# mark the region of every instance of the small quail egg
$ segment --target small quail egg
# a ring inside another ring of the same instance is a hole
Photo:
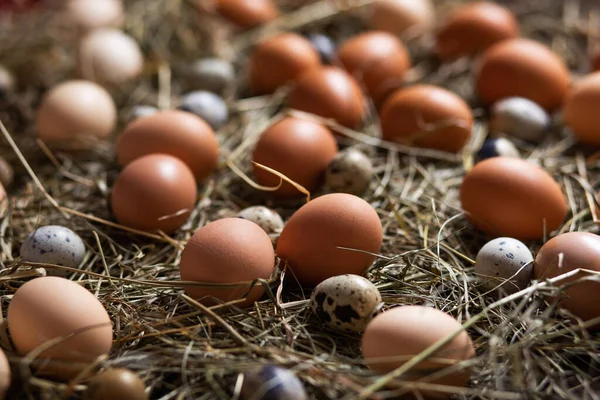
[[[11,165],[7,162],[5,158],[0,156],[0,182],[4,188],[8,188],[12,183],[14,179],[14,171]]]
[[[139,118],[155,114],[159,111],[156,107],[148,105],[135,105],[131,110],[128,117],[128,122],[130,122]]]
[[[315,287],[310,300],[312,311],[331,328],[342,331],[363,332],[368,322],[381,310],[382,299],[378,289],[367,279],[357,275],[348,274],[331,277],[325,280]]]
[[[318,53],[323,63],[327,63],[331,64],[336,56],[336,45],[334,41],[328,36],[323,34],[316,33],[314,34],[309,34],[308,38],[312,45]]]
[[[53,264],[69,267],[77,267],[83,259],[86,251],[85,245],[79,235],[66,227],[55,225],[49,225],[38,228],[28,235],[22,244],[20,250],[20,254],[23,261],[35,262]]]
[[[189,66],[187,70],[187,80],[190,87],[197,90],[207,90],[216,93],[220,93],[227,88],[231,86],[235,79],[235,72],[231,62],[217,58],[206,58],[198,60]]]
[[[331,191],[353,194],[361,194],[368,188],[372,178],[373,172],[373,167],[371,161],[365,154],[358,150],[354,149],[348,149],[338,153],[329,164],[327,168],[325,178],[326,184]]]
[[[240,211],[237,216],[255,223],[263,229],[268,234],[272,234],[279,233],[283,229],[284,223],[280,215],[273,210],[263,206],[252,206]]]
[[[291,371],[282,367],[267,365],[244,374],[240,397],[241,400],[256,400],[260,399],[267,400],[308,400],[308,396],[301,380]]]
[[[519,158],[520,154],[516,147],[510,140],[503,138],[493,138],[485,141],[477,153],[476,158],[480,161],[488,158],[500,156],[509,157],[514,157]]]
[[[529,141],[537,141],[541,140],[548,129],[550,124],[550,118],[547,112],[540,106],[536,103],[528,99],[520,97],[511,97],[499,101],[492,106],[491,113],[491,117],[489,123],[490,132],[504,134]]]
[[[182,97],[179,109],[185,111],[193,113],[205,120],[215,131],[227,122],[229,115],[227,106],[224,100],[217,94],[207,91],[195,91],[187,94]]]
[[[501,237],[492,240],[485,244],[477,254],[474,269],[476,274],[482,281],[485,287],[491,289],[497,288],[502,291],[508,294],[514,293],[527,287],[532,278],[533,270],[533,256],[531,252],[525,244],[513,238],[505,237]]]

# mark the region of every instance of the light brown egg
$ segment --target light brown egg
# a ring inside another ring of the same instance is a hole
[[[372,29],[386,31],[395,35],[405,35],[418,36],[430,31],[433,27],[435,23],[435,11],[432,0],[377,0],[371,6],[371,12],[369,17],[368,24]]]
[[[556,236],[545,243],[536,256],[534,267],[534,277],[539,280],[550,279],[580,268],[600,272],[600,236],[587,232],[569,232]],[[600,283],[591,281],[583,281],[576,284],[572,284],[564,290],[565,297],[560,300],[560,306],[564,308],[585,322],[591,319],[600,317]],[[554,286],[561,286],[590,275],[586,273],[579,273],[573,277],[559,281]],[[596,324],[594,328],[599,330],[600,324]]]
[[[473,116],[469,105],[457,95],[443,88],[431,85],[416,85],[394,91],[381,108],[380,120],[383,139],[397,143],[454,152],[460,151],[470,138],[473,121]]]
[[[163,154],[151,154],[132,161],[122,171],[117,178],[112,189],[111,200],[111,205],[114,216],[120,224],[134,229],[146,231],[161,229],[166,234],[173,233],[185,223],[195,205],[197,194],[197,188],[193,173],[184,162],[172,156]]]
[[[249,82],[252,90],[258,94],[267,94],[273,92],[282,86],[296,79],[304,72],[317,68],[320,64],[320,57],[308,39],[294,33],[284,33],[267,39],[259,43],[250,56],[249,65]]]
[[[124,166],[132,161],[148,154],[157,153],[168,154],[178,158],[187,164],[194,174],[197,182],[202,182],[216,169],[219,157],[219,144],[212,128],[201,118],[191,113],[177,110],[167,110],[137,119],[128,124],[119,139],[117,147],[117,157],[120,165]]]
[[[85,400],[147,400],[148,396],[145,391],[145,385],[138,375],[129,369],[121,368],[109,368],[93,378],[89,383],[85,395]]]
[[[571,129],[573,133],[581,142],[594,145],[600,145],[600,131],[597,129],[600,124],[600,71],[586,76],[577,81],[573,87],[571,87],[565,101],[564,110],[564,119],[567,126]]]
[[[282,173],[311,192],[322,184],[326,168],[337,152],[338,147],[334,136],[328,128],[316,122],[293,117],[287,117],[272,125],[262,134],[253,151],[252,160]],[[257,166],[253,166],[254,176],[261,185],[274,187],[279,184],[280,178],[269,172]],[[289,183],[283,182],[282,186],[273,193],[283,196],[304,196],[301,192]]]
[[[144,65],[144,57],[138,44],[132,37],[118,29],[105,28],[92,31],[81,40],[78,51],[77,72],[82,78],[95,81],[101,84],[116,86],[132,80],[141,75]]]
[[[380,373],[387,373],[400,367],[412,358],[444,338],[461,328],[461,324],[451,316],[439,310],[423,306],[400,306],[385,312],[375,317],[367,326],[362,339],[362,351],[366,364],[372,369]],[[462,330],[457,336],[430,357],[419,363],[402,376],[403,379],[433,383],[443,385],[463,387],[468,383],[471,373],[470,368],[464,367],[436,379],[432,379],[427,377],[446,368],[450,368],[463,361],[469,360],[475,356],[473,342],[466,331]],[[422,390],[421,394],[428,398],[449,398],[451,394],[429,390]]]
[[[376,257],[365,252],[377,254],[380,250],[383,238],[382,225],[376,211],[365,200],[350,194],[334,193],[315,198],[296,211],[283,228],[277,244],[277,254],[288,266],[288,276],[298,280],[302,285],[315,285],[330,277],[345,274],[363,275]],[[337,248],[341,247],[363,251],[361,252]]]
[[[560,227],[568,212],[567,204],[559,184],[544,170],[524,160],[511,157],[493,157],[476,164],[465,176],[460,189],[460,199],[467,218],[476,228],[495,236],[505,236],[523,240],[532,240],[539,239]]]
[[[93,136],[99,138],[105,138],[113,132],[117,122],[117,112],[115,104],[109,93],[97,84],[87,81],[75,80],[58,84],[45,94],[36,115],[36,125],[39,138],[48,144],[55,142],[73,140],[87,136]]]
[[[272,0],[214,0],[217,12],[223,17],[241,28],[246,29],[253,28],[276,19],[280,15],[277,7]]]
[[[75,282],[59,277],[39,277],[27,282],[16,291],[9,305],[7,315],[8,330],[18,353],[24,356],[53,340],[58,340],[40,353],[40,359],[52,359],[74,363],[91,363],[99,356],[109,353],[112,345],[112,327],[110,318],[104,307],[92,293]],[[52,373],[51,366],[41,366],[40,373]]]
[[[243,302],[236,305],[243,307],[249,306],[258,300],[264,292],[263,284],[257,283],[250,291],[250,284],[253,280],[270,278],[274,270],[274,253],[273,246],[269,237],[263,229],[255,223],[242,218],[224,218],[210,223],[197,230],[187,243],[182,253],[180,267],[182,280],[215,283],[225,283],[248,282],[247,284],[235,287],[186,287],[185,291],[189,296],[199,300],[203,299],[205,304],[212,304],[212,296],[225,302],[246,298]]]
[[[356,128],[361,122],[366,112],[365,99],[358,83],[345,71],[339,68],[331,66],[327,66],[309,70],[300,76],[293,87],[288,99],[288,106],[295,109],[337,121],[341,125],[351,128]]]
[[[436,37],[436,48],[438,56],[443,60],[451,60],[456,58],[475,54],[488,48],[494,44],[507,39],[519,36],[519,26],[515,16],[509,9],[492,2],[482,1],[465,4],[448,16],[438,31]]]
[[[68,0],[65,5],[61,17],[67,25],[75,27],[80,34],[88,32],[99,28],[112,27],[118,28],[122,26],[124,22],[124,10],[122,0]]]
[[[553,111],[561,106],[566,95],[570,82],[570,73],[564,61],[550,49],[540,43],[527,39],[518,38],[503,41],[492,46],[482,55],[476,77],[476,83],[478,94],[485,103],[492,104],[497,101],[509,97],[518,96],[530,99],[549,111]]]
[[[5,399],[7,393],[10,387],[12,374],[9,362],[3,350],[0,348],[0,400]]]
[[[374,31],[360,34],[345,41],[338,50],[337,55],[341,63],[358,81],[362,83],[377,106],[381,104],[389,93],[402,85],[404,78],[410,67],[410,56],[404,44],[392,34],[380,31]]]

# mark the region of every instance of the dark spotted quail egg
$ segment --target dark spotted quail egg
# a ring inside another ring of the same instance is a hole
[[[284,223],[280,215],[273,210],[263,206],[252,206],[240,211],[237,216],[250,221],[258,225],[268,234],[272,234],[279,233],[283,229]]]
[[[368,188],[372,178],[373,172],[373,167],[371,161],[365,154],[358,150],[354,149],[348,149],[338,153],[329,164],[326,173],[326,184],[331,191],[354,194],[361,194]]]
[[[367,279],[357,275],[347,274],[332,277],[325,280],[316,286],[311,296],[311,308],[316,315],[331,328],[341,331],[363,332],[368,322],[381,310],[382,299],[378,289]]]
[[[79,235],[66,227],[55,225],[49,225],[38,228],[28,235],[22,244],[20,250],[20,254],[23,261],[35,262],[59,265],[70,267],[77,267],[83,259],[86,251],[85,245]]]
[[[266,365],[244,374],[243,383],[241,388],[240,397],[241,400],[308,400],[308,396],[301,380],[290,370],[280,367],[272,365]]]

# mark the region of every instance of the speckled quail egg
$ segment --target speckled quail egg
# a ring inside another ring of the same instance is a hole
[[[156,107],[148,105],[137,105],[133,107],[129,113],[128,118],[128,122],[130,122],[139,118],[155,114],[160,110]]]
[[[178,108],[181,110],[193,113],[200,117],[211,125],[214,130],[218,129],[227,122],[229,115],[228,108],[223,98],[216,94],[208,91],[195,91],[187,94],[182,97]]]
[[[488,242],[481,248],[476,257],[475,272],[482,282],[484,286],[489,289],[495,289],[508,294],[514,293],[527,287],[532,278],[533,270],[533,255],[526,245],[518,240],[508,237],[499,237]]]
[[[70,267],[76,267],[80,264],[84,257],[86,250],[85,246],[80,236],[71,230],[65,227],[57,225],[50,225],[40,227],[28,235],[22,244],[20,250],[20,254],[23,261],[35,262],[59,265]]]
[[[189,66],[186,70],[186,79],[189,87],[198,90],[207,90],[216,93],[221,93],[227,88],[231,86],[235,79],[235,71],[231,63],[225,60],[217,58],[204,58],[196,61]]]
[[[308,400],[308,396],[302,382],[294,373],[287,369],[280,367],[271,365],[267,365],[245,373],[243,379],[240,395],[240,400],[256,400],[260,399],[267,400]]]
[[[331,191],[354,194],[361,194],[368,188],[372,178],[373,172],[373,167],[369,158],[361,151],[354,149],[348,149],[338,153],[330,162],[326,170],[325,180],[327,186]]]
[[[240,211],[237,216],[255,223],[263,229],[268,234],[273,234],[278,233],[283,229],[284,223],[280,215],[275,211],[264,206],[251,206]]]
[[[366,278],[351,274],[345,274],[332,277],[325,280],[315,287],[310,300],[312,310],[324,323],[333,329],[341,331],[362,332],[368,323],[381,310],[382,299],[378,289]]]
[[[506,157],[514,157],[519,158],[520,154],[514,144],[509,140],[505,138],[493,138],[485,141],[479,150],[476,155],[477,160],[480,161],[489,158],[501,156]]]
[[[332,38],[326,35],[318,33],[308,34],[308,38],[312,45],[318,53],[323,63],[327,63],[331,64],[336,56],[336,45]]]
[[[538,104],[528,99],[520,97],[510,97],[497,102],[492,106],[489,126],[491,133],[497,133],[504,134],[529,141],[537,141],[542,140],[549,127],[550,123],[550,118],[547,112]]]

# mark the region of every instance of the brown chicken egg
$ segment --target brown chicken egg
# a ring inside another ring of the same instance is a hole
[[[50,359],[73,363],[91,363],[99,356],[109,353],[112,345],[112,327],[110,318],[104,307],[92,293],[75,282],[59,277],[39,277],[27,282],[16,291],[9,305],[7,315],[8,330],[17,351],[23,357],[42,346],[46,346],[39,356],[42,359]],[[52,366],[43,364],[39,372],[53,374]],[[50,340],[57,343],[50,344]]]
[[[304,72],[317,68],[320,64],[320,57],[308,39],[294,33],[285,33],[266,39],[259,43],[250,56],[249,65],[249,77],[251,89],[258,94],[268,94],[299,77]]]
[[[3,350],[0,348],[0,400],[5,399],[7,393],[10,387],[12,374],[9,362]]]
[[[362,83],[377,106],[381,104],[389,93],[402,85],[404,78],[410,67],[410,56],[404,44],[392,34],[380,31],[363,33],[349,39],[342,44],[338,50],[337,55],[342,64],[358,81]]]
[[[568,212],[567,204],[559,184],[544,170],[524,160],[511,157],[493,157],[476,164],[465,176],[460,189],[460,199],[467,218],[475,227],[491,235],[511,237],[522,240],[532,240],[539,239],[560,227]]]
[[[152,153],[161,153],[171,155],[178,158],[187,164],[194,174],[197,181],[202,182],[216,169],[219,157],[219,144],[212,128],[201,118],[191,113],[177,110],[167,110],[137,119],[128,124],[119,139],[117,147],[117,157],[120,165],[124,166],[136,159]]]
[[[197,193],[197,188],[193,173],[184,162],[172,156],[164,154],[150,154],[134,160],[125,167],[117,178],[112,189],[111,200],[111,205],[114,216],[120,224],[134,229],[146,231],[161,229],[166,234],[172,233],[181,227],[186,221],[195,204]]]
[[[272,0],[213,0],[216,7],[216,11],[227,20],[243,29],[247,29],[255,27],[271,21],[275,19],[279,16],[279,12],[275,4]]]
[[[61,16],[68,25],[77,28],[78,33],[85,33],[96,29],[108,27],[121,27],[124,22],[123,0],[68,0],[65,5]]]
[[[534,265],[534,277],[539,280],[551,279],[579,268],[594,271],[600,274],[600,236],[587,232],[569,232],[558,235],[546,242],[537,254]],[[582,272],[572,277],[557,282],[554,286],[560,286],[570,283],[564,290],[565,297],[561,298],[559,305],[567,310],[585,322],[592,319],[600,317],[600,283],[592,281],[582,281],[576,284],[571,283],[590,275]],[[595,324],[594,329],[600,328],[600,324]]]
[[[337,121],[341,125],[351,128],[355,128],[361,123],[366,111],[364,96],[357,82],[345,71],[339,68],[331,66],[326,66],[305,72],[298,78],[288,98],[288,106],[295,109]]]
[[[571,129],[573,133],[581,142],[594,145],[600,145],[600,131],[597,129],[600,124],[600,72],[596,72],[581,78],[570,90],[566,98],[564,106],[564,119],[567,126]]]
[[[495,43],[519,36],[519,26],[515,16],[509,9],[492,2],[483,1],[466,4],[460,7],[446,19],[436,34],[436,48],[438,56],[443,60],[451,60],[456,58],[475,54],[486,49]]]
[[[182,280],[210,283],[247,283],[233,287],[185,287],[185,291],[190,297],[200,300],[208,304],[212,303],[211,297],[227,302],[247,298],[238,306],[245,307],[249,306],[260,298],[265,291],[260,281],[250,290],[251,282],[257,279],[269,279],[274,272],[274,252],[272,243],[266,232],[255,223],[242,218],[224,218],[210,223],[197,230],[187,243],[182,253],[180,267]]]
[[[486,104],[492,104],[499,100],[509,97],[518,96],[530,99],[549,111],[553,111],[561,106],[569,88],[570,80],[570,73],[564,61],[547,47],[533,40],[517,38],[503,41],[492,46],[483,54],[476,75],[476,85],[479,96]]]
[[[324,174],[329,163],[337,153],[337,144],[334,136],[329,129],[317,122],[293,117],[287,117],[272,125],[262,134],[253,151],[252,160],[275,170],[281,173],[310,191],[314,190],[323,182]],[[257,180],[261,185],[274,187],[279,184],[281,178],[255,165],[252,169]],[[301,192],[291,184],[283,182],[282,186],[273,193],[283,196],[304,196]]]
[[[398,143],[453,152],[460,151],[470,138],[473,121],[473,116],[469,105],[457,95],[443,88],[425,84],[399,89],[390,95],[381,110],[380,119],[383,139]]]
[[[77,80],[60,83],[45,94],[36,115],[36,125],[39,138],[47,143],[74,140],[88,136],[104,138],[112,134],[117,122],[117,111],[114,101],[107,91],[93,82]]]
[[[85,395],[85,400],[147,400],[148,396],[145,391],[145,385],[138,375],[129,369],[121,368],[109,368],[90,380]]]
[[[370,5],[371,9],[368,21],[369,26],[373,29],[385,31],[395,35],[405,35],[416,36],[421,35],[431,30],[435,23],[435,9],[432,0],[377,0]]]
[[[377,254],[382,246],[383,232],[379,216],[369,203],[359,197],[350,194],[334,193],[315,198],[296,211],[283,228],[277,244],[277,255],[288,265],[288,274],[304,285],[315,285],[330,277],[345,274],[363,275],[376,257],[365,252]],[[361,250],[354,251],[346,249]]]
[[[366,364],[372,369],[380,373],[388,373],[399,367],[428,348],[461,328],[461,324],[451,316],[439,310],[430,307],[420,306],[399,306],[376,316],[367,326],[362,339],[362,351]],[[463,387],[468,383],[471,373],[470,367],[453,367],[459,363],[473,358],[475,354],[473,343],[467,332],[463,329],[460,333],[432,355],[409,370],[402,378],[413,381],[426,382],[442,385]],[[448,398],[452,395],[448,392],[441,392],[430,389],[420,391],[425,398]],[[457,368],[433,380],[430,376],[438,373],[446,368]]]

